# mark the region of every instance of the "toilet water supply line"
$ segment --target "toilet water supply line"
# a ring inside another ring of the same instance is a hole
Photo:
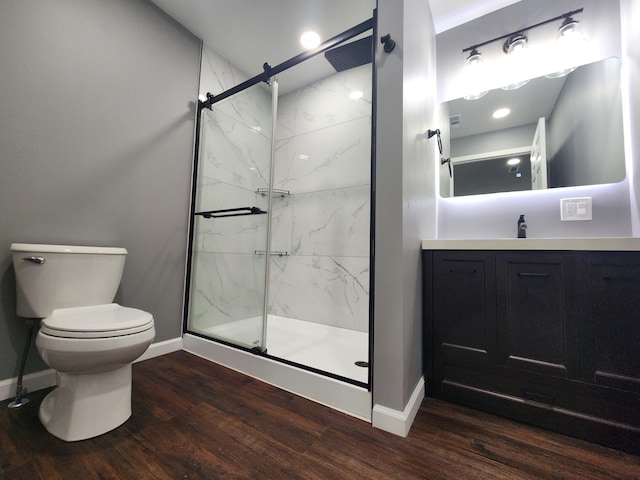
[[[33,334],[33,332],[36,322],[40,319],[34,318],[29,318],[27,321],[28,330],[25,345],[21,359],[16,390],[16,396],[14,400],[8,404],[8,408],[17,408],[28,403],[30,399],[22,397],[27,393],[27,390],[23,388],[22,382],[27,358]]]

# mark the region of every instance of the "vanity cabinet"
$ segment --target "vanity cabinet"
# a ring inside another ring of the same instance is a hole
[[[425,369],[429,395],[465,404],[563,433],[640,454],[640,256],[639,252],[435,250],[424,252],[425,285]]]

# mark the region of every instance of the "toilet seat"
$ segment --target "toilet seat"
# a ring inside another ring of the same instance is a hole
[[[149,313],[135,308],[123,307],[115,303],[101,305],[58,309],[54,310],[50,316],[44,319],[41,324],[40,332],[50,336],[66,338],[102,338],[115,337],[134,334],[148,330],[154,326],[153,316]]]

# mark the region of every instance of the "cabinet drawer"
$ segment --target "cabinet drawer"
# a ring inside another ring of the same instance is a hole
[[[554,377],[547,376],[497,365],[479,363],[447,355],[436,355],[434,384],[436,389],[445,394],[449,391],[474,390],[476,395],[484,394],[488,397],[496,394],[510,398],[514,403],[531,404],[569,415],[582,415],[591,417],[594,422],[618,424],[622,427],[640,428],[640,394]]]

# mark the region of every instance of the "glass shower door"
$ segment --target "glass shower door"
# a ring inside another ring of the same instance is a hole
[[[201,112],[195,207],[188,323],[190,331],[247,348],[264,350],[265,310],[269,217],[268,212],[269,204],[268,197],[272,148],[272,90],[264,84],[259,84],[213,105],[211,110],[205,108]]]

